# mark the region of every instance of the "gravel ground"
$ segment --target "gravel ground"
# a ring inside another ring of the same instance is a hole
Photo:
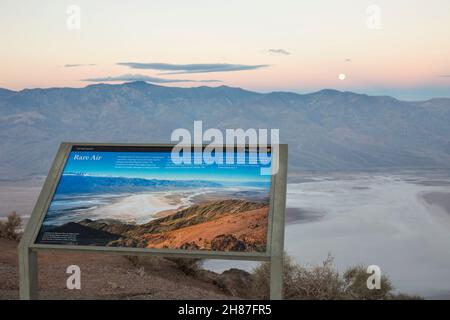
[[[124,256],[100,254],[39,253],[39,298],[44,299],[227,299],[236,298],[226,294],[210,281],[197,279],[180,271],[173,262],[160,258],[140,258],[138,265]],[[18,299],[18,289],[17,242],[0,239],[0,299]],[[70,265],[78,265],[81,269],[81,290],[70,290],[66,288],[66,281],[70,274],[66,274],[66,268]]]

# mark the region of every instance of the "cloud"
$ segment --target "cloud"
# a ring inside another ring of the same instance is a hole
[[[67,68],[78,67],[93,66],[97,65],[95,64],[66,64],[63,66]]]
[[[352,59],[348,58],[347,58],[343,61],[348,62],[352,62]]]
[[[437,75],[437,77],[446,78],[450,78],[450,74],[439,74],[441,75]]]
[[[125,62],[121,62],[117,64],[131,68],[136,69],[149,69],[163,71],[167,71],[159,74],[180,74],[197,73],[220,72],[240,71],[247,70],[253,70],[266,67],[270,65],[253,65],[231,64],[222,63],[210,64],[179,64],[157,63],[147,63]]]
[[[272,54],[291,55],[290,54],[290,52],[286,51],[288,50],[282,49],[268,49],[268,52]]]
[[[215,82],[222,82],[219,80],[201,80],[179,79],[169,79],[149,76],[137,74],[127,74],[126,75],[112,76],[100,77],[84,79],[80,81],[93,82],[111,82],[134,81],[143,81],[153,83],[167,83],[188,82],[200,82],[204,83]]]

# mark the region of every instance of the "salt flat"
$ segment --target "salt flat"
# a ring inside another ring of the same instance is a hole
[[[29,219],[28,218],[41,190],[41,185],[39,184],[32,183],[28,185],[14,183],[0,184],[0,219],[5,217],[14,210],[19,214],[25,219]]]
[[[153,192],[151,193],[145,193],[134,195],[126,196],[118,200],[111,203],[83,213],[83,217],[94,220],[101,219],[111,219],[140,224],[145,223],[155,218],[155,216],[158,212],[177,209],[181,206],[186,205],[186,200],[180,196],[177,201],[174,201],[175,194],[168,192]],[[166,198],[169,194],[172,198]]]
[[[450,298],[450,215],[443,215],[441,208],[425,203],[423,195],[429,193],[450,193],[450,187],[440,182],[435,186],[430,182],[430,178],[411,173],[403,174],[361,174],[320,175],[304,183],[293,183],[288,185],[287,206],[293,208],[299,208],[308,212],[317,212],[324,213],[316,219],[299,220],[286,226],[285,247],[287,252],[298,261],[305,264],[320,264],[330,252],[333,255],[338,269],[342,271],[349,266],[359,264],[367,265],[376,264],[390,277],[395,287],[400,291],[419,294],[426,297]],[[215,270],[223,270],[230,267],[230,263],[223,261],[207,261],[206,266]],[[256,264],[240,262],[233,266],[249,269]],[[417,183],[426,178],[427,184]]]
[[[446,213],[450,215],[450,192],[427,192],[429,193],[424,193],[422,196],[423,198],[428,204],[437,206],[443,209]]]

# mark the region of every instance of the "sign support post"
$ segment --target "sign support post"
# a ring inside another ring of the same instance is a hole
[[[272,226],[271,252],[270,263],[270,300],[279,300],[283,299],[283,268],[285,216],[286,196],[287,172],[287,158],[288,154],[287,145],[282,144],[277,147],[279,148],[278,155],[275,151],[273,155],[277,159],[272,159],[273,163],[278,163],[278,170],[273,179],[274,187],[273,210],[274,212]]]
[[[20,289],[19,295],[21,300],[33,300],[38,298],[38,270],[37,253],[33,251],[26,246],[19,246],[19,263]]]
[[[61,143],[59,149],[50,169],[30,218],[24,231],[18,247],[19,277],[19,295],[21,300],[38,299],[38,270],[37,251],[31,248],[36,234],[44,216],[53,193],[55,190],[59,175],[62,169],[68,153],[71,147],[69,143]]]

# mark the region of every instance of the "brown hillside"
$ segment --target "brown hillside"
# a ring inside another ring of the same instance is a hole
[[[234,199],[230,199],[228,200],[216,201],[198,205],[195,205],[185,209],[180,210],[173,214],[151,221],[148,223],[137,227],[125,233],[126,236],[135,237],[139,237],[151,233],[159,233],[166,232],[210,221],[225,215],[236,214],[269,206],[265,203]]]
[[[267,234],[268,218],[268,207],[237,213],[230,213],[204,222],[170,231],[154,234],[148,234],[144,236],[149,248],[172,248],[210,250],[229,251],[265,251]]]

